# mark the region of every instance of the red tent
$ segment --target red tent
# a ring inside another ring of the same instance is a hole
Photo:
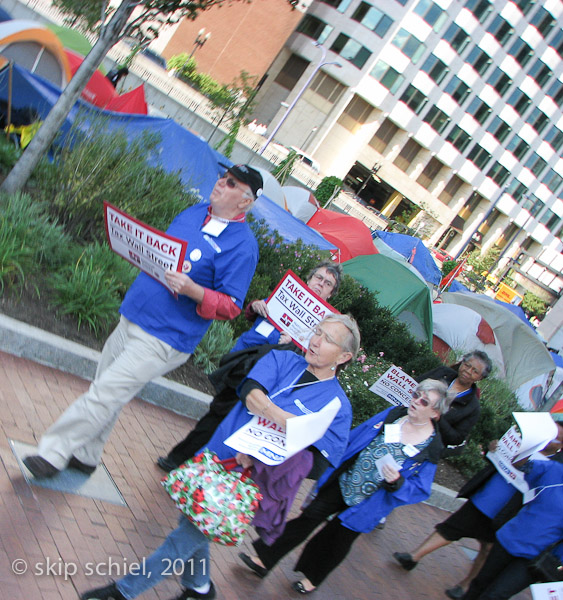
[[[360,220],[351,216],[320,208],[313,215],[306,224],[316,230],[328,241],[336,245],[340,251],[337,258],[338,262],[343,262],[360,255],[364,255],[379,254],[374,245],[370,229]]]
[[[116,96],[106,105],[105,109],[117,112],[132,114],[147,114],[148,112],[147,104],[145,99],[144,88],[142,84],[136,88],[126,93]]]

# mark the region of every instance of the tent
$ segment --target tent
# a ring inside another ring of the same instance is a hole
[[[49,80],[60,88],[64,88],[72,76],[69,64],[63,47],[58,37],[51,31],[40,24],[33,21],[21,20],[10,20],[0,23],[0,59],[13,60],[15,64],[27,69]]]
[[[0,8],[0,22],[2,22],[7,21],[12,19],[11,15],[4,9]]]
[[[49,29],[55,33],[61,42],[65,49],[69,49],[83,57],[85,57],[90,52],[92,45],[86,36],[76,29],[72,29],[68,27],[61,26],[51,23],[46,25]],[[101,67],[100,69],[104,75],[106,71]]]
[[[261,167],[255,167],[262,175],[264,185],[263,192],[268,198],[283,208],[287,210],[284,193],[280,184],[270,172]]]
[[[477,350],[483,351],[490,357],[502,378],[504,374],[504,361],[501,348],[491,325],[478,313],[471,309],[464,306],[453,304],[436,303],[432,305],[433,323],[433,349],[445,363],[451,350],[456,351],[462,354]]]
[[[336,246],[339,250],[338,262],[343,262],[360,255],[370,255],[377,254],[377,249],[374,247],[370,229],[362,222],[358,219],[352,216],[335,212],[325,209],[319,208],[309,220],[306,224],[317,231],[327,240]]]
[[[419,271],[426,281],[435,285],[440,283],[442,276],[440,269],[437,266],[429,250],[419,238],[403,234],[381,231],[374,231],[374,238],[376,237],[403,256],[411,264]]]
[[[291,214],[305,223],[306,224],[320,206],[320,205],[312,193],[308,189],[295,186],[283,186],[282,189],[284,193],[287,206],[287,208]]]
[[[509,310],[497,303],[487,296],[454,292],[446,292],[440,297],[444,303],[461,305],[471,309],[478,313],[489,323],[493,330],[502,350],[505,368],[506,382],[513,391],[522,385],[540,375],[548,373],[556,368],[553,360],[545,346],[532,329],[531,329]]]
[[[361,284],[370,290],[377,293],[378,302],[389,309],[395,317],[406,324],[414,337],[431,345],[433,328],[431,295],[428,286],[415,275],[406,267],[394,260],[381,254],[366,256],[358,256],[342,264],[343,271],[353,277]]]

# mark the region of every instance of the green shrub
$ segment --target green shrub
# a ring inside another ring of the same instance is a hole
[[[206,374],[208,374],[215,370],[218,366],[220,358],[230,350],[233,345],[233,328],[228,322],[222,321],[213,321],[207,332],[197,347],[193,354],[193,361],[195,365],[201,367]]]
[[[343,181],[339,178],[335,176],[328,176],[323,178],[316,189],[314,193],[315,197],[323,207],[324,207],[333,195],[336,189],[341,190],[343,186]]]
[[[21,155],[21,150],[14,145],[11,141],[7,140],[5,136],[1,135],[0,138],[0,173],[6,173],[10,171]]]
[[[117,323],[118,311],[123,295],[134,279],[137,271],[119,256],[112,252],[108,246],[94,244],[85,248],[75,262],[66,265],[57,272],[52,274],[48,280],[54,293],[52,303],[59,314],[72,315],[77,319],[78,329],[85,323],[97,337],[106,333]]]
[[[105,240],[105,230],[103,224],[103,201],[106,200],[119,208],[158,229],[166,229],[172,219],[182,210],[197,201],[196,197],[186,193],[177,173],[167,173],[163,168],[150,166],[158,157],[158,136],[144,132],[131,141],[127,140],[125,132],[121,130],[108,132],[104,119],[94,122],[87,137],[75,127],[56,147],[54,168],[46,169],[39,184],[41,197],[48,203],[53,214],[73,238],[81,243]]]

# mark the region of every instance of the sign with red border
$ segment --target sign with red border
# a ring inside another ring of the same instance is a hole
[[[107,202],[104,202],[104,213],[106,233],[110,247],[113,251],[172,291],[166,282],[164,275],[167,270],[181,271],[188,245],[186,241],[166,234],[136,219]]]

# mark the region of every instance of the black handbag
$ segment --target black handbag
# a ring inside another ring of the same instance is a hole
[[[531,559],[529,567],[534,577],[539,581],[548,582],[563,581],[563,566],[559,558],[552,553],[553,549],[562,542],[558,541],[549,546],[535,558]]]

